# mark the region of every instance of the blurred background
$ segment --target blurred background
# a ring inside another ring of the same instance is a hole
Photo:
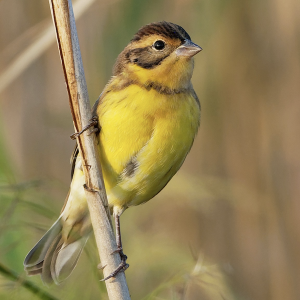
[[[200,130],[191,152],[180,171],[163,191],[147,204],[129,209],[121,218],[124,247],[130,267],[126,272],[132,299],[221,300],[225,299],[252,300],[300,300],[300,228],[299,224],[300,196],[300,4],[299,0],[248,1],[226,0],[154,0],[150,1],[130,0],[80,0],[73,2],[91,104],[95,101],[111,75],[112,67],[116,58],[139,28],[147,23],[164,20],[180,24],[204,50],[196,58],[193,84],[202,104],[202,118]],[[0,299],[107,299],[101,271],[97,270],[99,260],[93,237],[89,242],[72,276],[62,285],[48,288],[42,284],[40,277],[27,277],[23,270],[23,260],[26,254],[58,217],[70,184],[70,170],[69,159],[75,143],[69,137],[73,132],[73,128],[66,90],[55,39],[48,1],[32,0],[0,0]]]

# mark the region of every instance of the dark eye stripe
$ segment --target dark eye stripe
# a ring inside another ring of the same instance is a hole
[[[139,48],[133,49],[127,52],[125,56],[128,61],[137,65],[145,69],[151,69],[161,64],[161,63],[165,58],[169,56],[169,52],[164,55],[155,55],[150,51],[151,47],[145,47],[143,48]]]
[[[137,62],[136,64],[145,69],[152,69],[161,64],[161,63],[168,55],[167,56],[160,58],[157,59],[153,61],[149,62]]]

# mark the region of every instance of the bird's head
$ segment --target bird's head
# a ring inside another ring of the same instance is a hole
[[[163,21],[149,24],[143,27],[136,33],[131,41],[119,55],[114,68],[114,76],[124,76],[131,80],[147,85],[150,81],[172,89],[178,89],[188,87],[193,71],[193,56],[203,49],[192,42],[190,37],[186,31],[180,26],[172,23]]]

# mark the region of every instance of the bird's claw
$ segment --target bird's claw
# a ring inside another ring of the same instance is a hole
[[[122,260],[125,256],[126,258],[125,259],[126,261],[127,257],[123,252],[123,248],[122,247],[118,247],[116,250],[111,253],[111,255],[116,254],[114,253],[119,253],[121,257]]]
[[[94,127],[90,133],[88,135],[92,134],[94,131],[95,133],[99,131],[98,124],[98,118],[99,117],[95,116],[90,120],[90,123],[86,126],[79,132],[77,132],[71,135],[70,138],[74,140],[78,137],[84,132],[89,129],[89,128]]]
[[[94,128],[90,131],[91,132],[87,134],[90,135],[93,133],[98,133],[100,131],[99,128],[96,127]]]
[[[116,276],[119,272],[124,272],[127,268],[128,270],[129,264],[128,265],[126,261],[127,261],[127,256],[123,253],[123,249],[122,248],[118,248],[118,249],[111,253],[113,254],[118,252],[119,253],[121,258],[121,262],[117,268],[108,276],[101,280],[99,281],[105,281],[111,278]]]

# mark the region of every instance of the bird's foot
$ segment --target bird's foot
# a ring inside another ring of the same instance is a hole
[[[121,258],[121,262],[117,268],[108,276],[100,281],[105,281],[111,278],[116,276],[119,272],[124,272],[129,266],[126,261],[127,261],[127,256],[123,253],[123,249],[122,248],[118,248],[117,250],[112,253],[113,254],[117,252],[119,253]]]
[[[79,132],[75,133],[70,136],[70,138],[74,140],[78,137],[84,132],[89,129],[89,128],[94,127],[88,135],[89,135],[95,132],[96,133],[100,131],[98,121],[98,119],[95,115],[90,121],[90,123],[86,126]]]

